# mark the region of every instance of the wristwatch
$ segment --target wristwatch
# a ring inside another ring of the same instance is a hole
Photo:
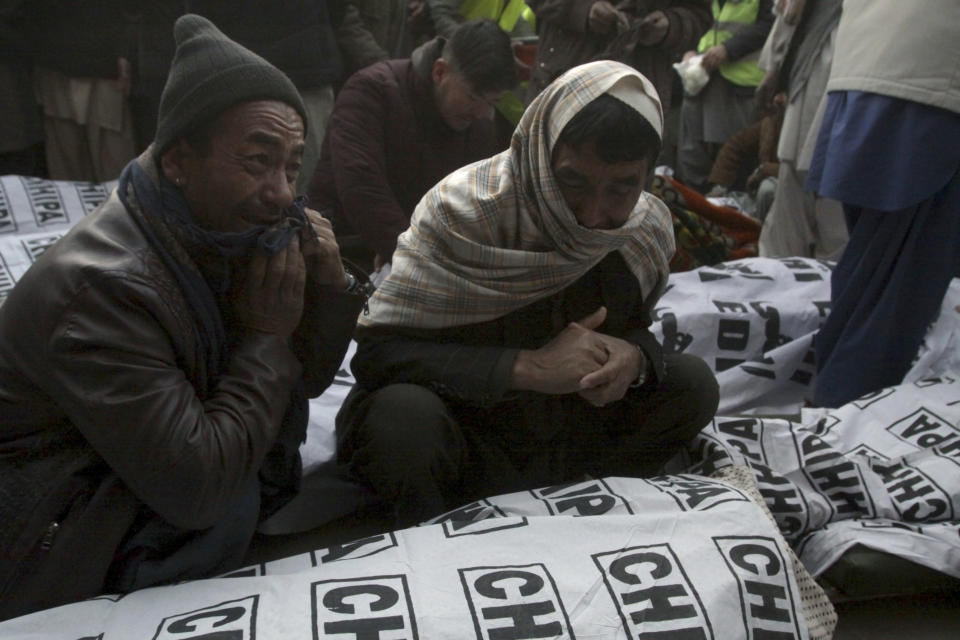
[[[649,357],[645,353],[639,345],[634,343],[634,345],[641,355],[644,362],[644,367],[640,372],[637,379],[628,386],[631,388],[636,388],[645,384],[647,379],[647,375],[650,365]]]
[[[345,275],[347,280],[347,285],[344,290],[347,293],[353,294],[358,293],[361,288],[360,282],[353,274],[348,271],[345,271]]]

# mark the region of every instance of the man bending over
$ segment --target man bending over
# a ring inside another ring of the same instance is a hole
[[[451,174],[428,193],[414,212],[409,230],[400,236],[391,274],[371,298],[368,316],[362,316],[352,368],[358,383],[337,416],[340,460],[394,506],[398,525],[415,523],[482,496],[605,475],[649,476],[712,419],[718,403],[718,386],[705,362],[684,354],[665,355],[649,329],[650,315],[665,286],[675,242],[668,208],[643,188],[659,148],[663,114],[654,88],[641,74],[617,62],[596,62],[571,69],[536,97],[518,125],[509,150]]]

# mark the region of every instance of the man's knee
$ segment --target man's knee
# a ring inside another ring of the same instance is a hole
[[[373,483],[382,485],[405,484],[420,476],[455,475],[464,451],[463,439],[459,428],[442,399],[427,388],[409,384],[394,384],[372,392],[357,392],[348,398],[337,417],[337,425],[340,461],[347,463],[357,473]]]
[[[349,406],[338,417],[338,429],[356,433],[354,440],[362,441],[367,447],[379,448],[385,454],[403,455],[408,460],[419,452],[426,452],[450,446],[455,424],[447,407],[441,398],[425,387],[409,384],[393,384],[361,396],[354,406]]]
[[[667,375],[662,384],[663,389],[676,394],[682,399],[679,404],[682,408],[681,422],[689,427],[693,435],[708,424],[714,417],[719,404],[719,387],[714,373],[703,359],[695,356],[683,354],[672,354],[665,356]]]

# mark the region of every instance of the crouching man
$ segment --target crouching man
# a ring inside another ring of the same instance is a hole
[[[175,23],[176,53],[160,105],[158,130],[153,145],[123,171],[116,193],[45,253],[19,281],[0,310],[0,619],[90,596],[227,571],[242,562],[258,521],[284,504],[297,491],[300,469],[298,448],[305,435],[309,398],[329,386],[343,357],[364,298],[351,291],[355,276],[346,274],[329,223],[293,197],[307,124],[302,100],[288,78],[264,60],[231,41],[206,19],[186,14]]]
[[[516,129],[510,150],[452,173],[427,194],[413,213],[410,229],[400,236],[391,274],[371,298],[368,315],[362,316],[352,368],[358,382],[337,416],[339,459],[394,506],[398,526],[417,522],[482,496],[605,475],[649,476],[712,419],[718,403],[718,383],[703,360],[682,354],[665,355],[649,329],[651,312],[665,286],[675,241],[667,207],[643,188],[661,145],[662,110],[654,88],[642,75],[620,63],[598,62],[574,68],[557,79],[533,101]]]

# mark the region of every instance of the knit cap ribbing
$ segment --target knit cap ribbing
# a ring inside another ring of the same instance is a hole
[[[178,19],[173,27],[176,50],[160,103],[154,146],[156,157],[160,156],[168,147],[198,124],[212,118],[235,104],[259,100],[276,100],[288,104],[298,111],[307,127],[306,109],[297,89],[286,75],[263,58],[228,38],[209,19],[193,14],[186,14]]]

